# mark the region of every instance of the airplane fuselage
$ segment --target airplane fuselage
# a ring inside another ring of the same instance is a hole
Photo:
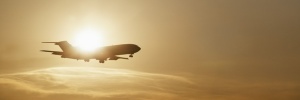
[[[133,54],[137,52],[141,49],[140,47],[134,44],[120,44],[122,45],[118,45],[108,46],[100,48],[100,50],[104,50],[102,51],[107,52],[110,54],[115,55],[132,54]]]
[[[123,59],[127,59],[129,58],[120,57],[116,56],[118,55],[122,55],[129,54],[131,55],[128,57],[133,57],[133,54],[141,50],[142,49],[138,46],[134,44],[122,44],[118,45],[106,46],[99,48],[95,51],[91,52],[83,52],[72,46],[66,41],[62,41],[60,42],[42,42],[45,43],[55,43],[57,46],[58,44],[63,51],[64,52],[56,51],[42,50],[40,51],[47,52],[52,52],[52,54],[57,55],[61,55],[62,58],[68,58],[72,59],[83,60],[87,62],[91,59],[94,59],[99,60],[100,63],[104,63],[105,60],[112,60]]]

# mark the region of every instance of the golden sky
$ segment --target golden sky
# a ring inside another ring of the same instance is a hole
[[[300,96],[300,21],[300,0],[295,0],[0,0],[0,100],[111,100],[299,100]],[[58,46],[50,44],[42,44],[43,41],[71,41],[85,28],[91,28],[97,30],[102,45],[110,45],[128,43],[133,43],[138,45],[143,49],[128,60],[108,61],[102,64],[94,60],[88,63],[69,59],[65,59],[46,53],[38,52],[43,49],[54,50],[60,50]]]

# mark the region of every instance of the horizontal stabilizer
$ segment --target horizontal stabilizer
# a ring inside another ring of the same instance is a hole
[[[44,43],[59,43],[57,42],[41,42]]]
[[[61,51],[56,51],[44,50],[40,50],[43,52],[50,52],[54,55],[63,55],[65,53]]]
[[[60,52],[62,51],[57,51],[45,50],[41,50],[39,51],[46,52]]]

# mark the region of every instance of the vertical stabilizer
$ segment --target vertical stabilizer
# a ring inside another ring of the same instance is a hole
[[[73,48],[72,47],[67,41],[60,41],[62,42],[55,43],[55,45],[59,45],[59,46],[64,52],[69,51]]]
[[[72,49],[71,43],[70,45],[67,41],[62,41],[60,42],[41,42],[44,43],[55,43],[55,45],[58,45],[63,51],[64,52],[71,51]]]

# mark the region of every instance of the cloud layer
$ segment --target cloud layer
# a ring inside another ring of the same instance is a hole
[[[175,76],[170,75],[156,74],[119,69],[116,69],[84,67],[58,67],[56,68],[52,68],[33,71],[22,73],[12,74],[6,75],[2,75],[0,79],[0,99],[10,100],[29,99],[42,99],[51,100],[55,99],[74,100],[99,99],[104,99],[117,100],[121,99],[130,100],[139,100],[170,99],[174,100],[191,99],[196,99],[196,90],[196,84],[186,78]]]
[[[241,80],[241,79],[208,76],[182,77],[171,75],[152,73],[141,72],[129,70],[104,68],[84,67],[57,67],[55,68],[50,68],[21,73],[1,75],[0,78],[0,100],[58,100],[116,100],[255,100],[298,100],[300,97],[299,93],[300,87],[298,82],[287,81],[283,82],[279,82],[275,80],[256,80],[246,81],[250,79]]]

